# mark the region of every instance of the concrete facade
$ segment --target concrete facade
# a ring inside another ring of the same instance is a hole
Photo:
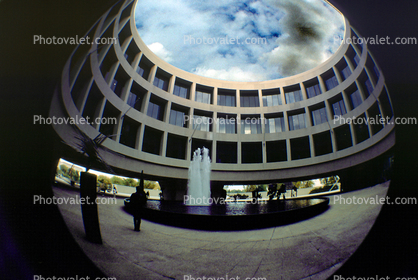
[[[291,77],[263,82],[233,82],[201,77],[179,69],[167,63],[152,53],[141,39],[136,29],[134,15],[136,1],[126,0],[117,3],[95,23],[86,35],[92,40],[96,38],[117,38],[117,43],[85,45],[80,44],[69,58],[62,74],[61,88],[56,94],[52,103],[50,115],[58,117],[115,119],[117,123],[112,125],[94,124],[77,124],[78,128],[92,138],[101,133],[109,136],[102,145],[110,151],[103,151],[102,155],[106,162],[117,169],[134,174],[144,170],[147,178],[161,181],[165,188],[174,187],[179,190],[169,194],[174,200],[184,189],[180,183],[187,179],[191,155],[194,148],[202,146],[209,148],[212,161],[212,171],[211,180],[217,185],[228,183],[265,182],[315,176],[319,174],[328,174],[372,160],[390,150],[395,143],[392,106],[382,73],[365,45],[343,44],[331,58],[313,69]],[[231,133],[225,133],[215,123],[205,131],[189,122],[180,126],[169,119],[172,112],[180,112],[182,117],[190,120],[196,116],[210,117],[214,121],[227,117],[236,119]],[[370,118],[383,117],[389,120],[380,125],[367,124],[360,126],[333,121],[337,117],[348,119],[363,117]],[[70,125],[54,125],[55,129],[61,138],[68,143],[74,143],[74,131]],[[242,128],[241,120],[249,117],[259,120],[249,131]],[[245,96],[252,96],[258,100],[256,107],[245,107],[241,102]],[[359,36],[345,18],[345,38]],[[280,119],[282,132],[270,132],[271,119]],[[302,97],[301,101],[289,103],[285,95],[299,91]],[[293,128],[292,117],[301,115],[304,125],[298,129]],[[222,95],[232,96],[233,105],[219,104],[218,99]],[[196,101],[197,91],[210,95],[209,103]],[[320,109],[327,119],[316,125],[314,112]],[[268,96],[274,96],[279,104],[268,106]],[[186,90],[185,98],[174,94],[179,87]],[[153,117],[150,106],[158,106],[159,115]],[[321,93],[311,97],[309,91],[314,87]],[[337,86],[330,88],[327,81],[333,78]],[[336,111],[336,105],[344,107],[343,113]],[[357,96],[357,101],[353,100],[352,94]],[[226,157],[231,162],[223,162]],[[163,81],[157,84],[156,79]]]

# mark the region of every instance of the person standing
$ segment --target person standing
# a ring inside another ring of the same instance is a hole
[[[147,201],[147,197],[142,187],[136,187],[136,192],[131,195],[130,199],[130,203],[132,207],[134,224],[134,230],[136,231],[140,231],[141,217],[142,219],[143,214],[143,210],[145,205]]]

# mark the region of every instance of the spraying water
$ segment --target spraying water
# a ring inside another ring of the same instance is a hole
[[[210,181],[211,161],[209,155],[209,149],[203,147],[203,149],[198,148],[193,154],[193,158],[189,167],[187,193],[189,200],[185,202],[188,205],[209,205],[208,201],[210,197],[211,193],[210,188]]]

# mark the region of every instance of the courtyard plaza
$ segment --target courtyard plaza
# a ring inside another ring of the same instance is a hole
[[[382,206],[364,198],[385,198],[389,187],[389,181],[365,189],[339,194],[329,195],[330,201],[329,208],[324,212],[312,218],[288,225],[245,231],[205,231],[173,227],[142,220],[141,231],[136,233],[133,229],[133,219],[124,209],[123,197],[116,197],[116,203],[98,204],[101,232],[103,241],[102,245],[90,243],[85,237],[80,204],[60,204],[59,208],[71,233],[86,255],[106,274],[119,280],[128,279],[205,279],[251,279],[325,279],[335,273],[356,250],[369,232]],[[55,197],[74,197],[79,196],[78,190],[55,186],[53,188]],[[342,203],[343,198],[348,202],[355,198],[359,201],[368,201],[369,203],[356,204]]]

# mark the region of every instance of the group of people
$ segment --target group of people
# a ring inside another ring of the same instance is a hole
[[[269,184],[267,196],[269,197],[269,200],[273,200],[277,193],[277,199],[279,200],[281,196],[282,196],[285,201],[286,197],[286,192],[287,192],[285,184],[281,184],[279,189],[278,190],[277,184]],[[291,197],[297,197],[297,192],[298,190],[296,186],[293,186],[291,189]]]

